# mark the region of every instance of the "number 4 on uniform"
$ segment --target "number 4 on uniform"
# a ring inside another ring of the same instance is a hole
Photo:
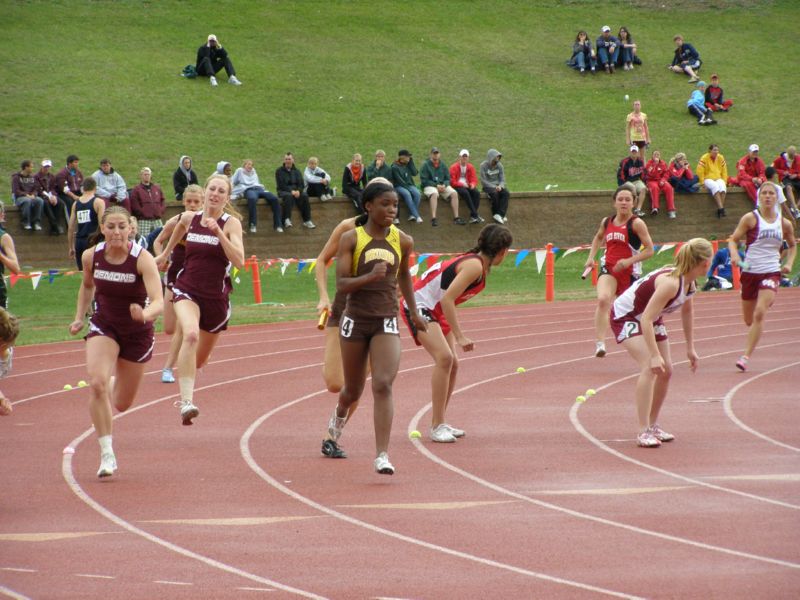
[[[384,332],[390,334],[398,334],[397,317],[391,317],[389,318],[384,318]]]
[[[340,328],[340,332],[343,337],[348,338],[351,336],[354,323],[353,319],[345,316],[342,320]]]

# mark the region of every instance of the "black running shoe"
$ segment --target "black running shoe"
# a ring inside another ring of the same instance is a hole
[[[327,439],[322,442],[321,450],[322,454],[328,457],[333,458],[347,458],[347,454],[343,449],[339,447],[336,441],[329,439]]]

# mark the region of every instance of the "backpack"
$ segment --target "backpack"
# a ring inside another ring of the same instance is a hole
[[[181,76],[187,78],[197,78],[197,73],[196,69],[194,65],[189,64],[184,67],[181,73]]]

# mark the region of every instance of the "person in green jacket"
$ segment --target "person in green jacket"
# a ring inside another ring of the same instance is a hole
[[[392,164],[390,181],[393,183],[395,190],[405,203],[410,213],[408,221],[424,222],[419,213],[419,207],[421,200],[421,193],[414,182],[413,177],[418,175],[418,171],[414,163],[412,154],[407,149],[401,149],[398,153],[398,159]]]
[[[423,193],[428,199],[431,207],[431,226],[438,227],[437,210],[438,200],[440,196],[451,203],[454,217],[453,223],[457,225],[466,225],[466,221],[458,216],[458,193],[450,184],[450,175],[448,167],[441,160],[438,147],[432,147],[430,157],[423,165],[420,174]]]

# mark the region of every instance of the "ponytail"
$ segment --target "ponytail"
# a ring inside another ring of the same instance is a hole
[[[510,231],[507,227],[497,224],[492,223],[483,227],[479,235],[476,246],[467,252],[476,254],[481,253],[492,260],[499,254],[510,247],[513,242],[513,237]]]
[[[693,238],[681,246],[675,258],[670,276],[676,277],[683,276],[703,261],[710,260],[713,255],[713,248],[710,242],[703,238]]]

